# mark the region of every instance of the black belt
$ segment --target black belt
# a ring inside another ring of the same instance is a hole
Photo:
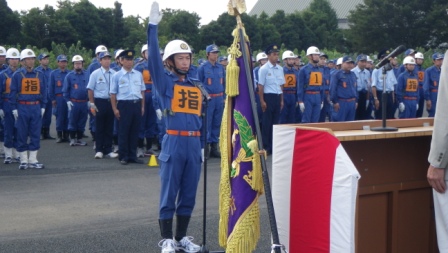
[[[94,100],[106,101],[110,102],[110,98],[104,99],[106,98],[94,98]]]
[[[141,102],[141,99],[137,99],[133,100],[118,100],[119,103],[137,103]]]

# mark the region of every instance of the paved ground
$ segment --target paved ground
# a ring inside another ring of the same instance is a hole
[[[44,252],[160,252],[158,245],[160,238],[158,224],[158,205],[159,187],[158,168],[132,164],[125,166],[120,165],[116,159],[94,160],[91,140],[88,147],[70,147],[67,143],[59,144],[47,140],[41,142],[42,148],[38,155],[39,161],[45,164],[46,169],[19,171],[17,164],[9,165],[0,164],[0,251],[9,253]],[[220,174],[219,159],[212,159],[208,161],[207,216],[207,246],[212,251],[222,250],[218,244],[218,189]],[[195,238],[195,242],[202,243],[203,207],[203,180],[201,179],[195,210],[188,233]],[[260,200],[262,212],[261,223],[262,236],[256,252],[270,252],[270,230],[264,194]],[[270,166],[270,157],[267,164]]]

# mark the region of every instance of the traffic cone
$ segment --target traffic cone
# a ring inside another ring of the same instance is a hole
[[[159,166],[157,162],[156,156],[155,155],[151,155],[148,163],[148,166],[152,167],[156,167]]]

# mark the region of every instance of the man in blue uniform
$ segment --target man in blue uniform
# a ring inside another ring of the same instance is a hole
[[[4,139],[4,147],[5,157],[4,164],[10,164],[14,162],[20,162],[19,155],[16,150],[16,136],[15,121],[9,101],[9,97],[11,89],[11,79],[13,75],[17,70],[19,65],[20,53],[16,48],[9,48],[6,53],[6,58],[8,62],[9,67],[7,69],[0,72],[0,92],[1,96],[0,105],[0,109],[1,111],[0,116],[4,129],[3,135]]]
[[[122,165],[126,165],[129,163],[134,163],[143,164],[142,160],[138,159],[136,154],[138,142],[138,135],[141,124],[141,120],[145,110],[145,93],[146,87],[141,73],[133,69],[133,60],[135,56],[135,52],[132,50],[125,50],[119,54],[122,69],[113,75],[110,87],[111,102],[114,114],[118,121],[118,137],[119,155],[118,157]]]
[[[2,46],[0,46],[0,72],[7,69],[8,67],[8,65],[6,63],[6,52],[7,52],[5,48]]]
[[[146,87],[145,94],[145,109],[143,117],[141,121],[141,126],[139,132],[139,136],[137,153],[137,157],[141,157],[153,155],[158,155],[152,148],[152,144],[153,142],[157,143],[157,118],[155,110],[153,106],[152,96],[153,88],[153,81],[151,77],[150,73],[148,69],[148,56],[147,43],[142,47],[141,52],[143,60],[133,68],[141,73],[142,73],[144,82]],[[146,152],[144,152],[144,142],[146,138]]]
[[[86,142],[82,141],[83,133],[84,132],[87,119],[88,109],[88,99],[87,86],[89,78],[89,73],[83,69],[83,58],[79,55],[75,55],[72,59],[74,70],[68,73],[63,84],[63,95],[67,104],[69,114],[68,125],[68,129],[70,133],[70,146],[87,146]]]
[[[198,78],[203,84],[203,85],[209,94],[211,98],[208,104],[207,113],[207,141],[208,145],[207,150],[207,157],[213,157],[220,158],[221,156],[218,147],[219,136],[224,104],[225,78],[225,72],[223,66],[217,62],[219,53],[219,48],[215,45],[210,45],[206,47],[207,61],[198,68]]]
[[[299,86],[297,90],[298,97],[298,101],[302,115],[302,123],[315,123],[319,121],[320,113],[323,106],[324,94],[323,85],[326,81],[324,77],[323,69],[318,66],[320,58],[320,50],[316,47],[312,46],[307,49],[307,55],[309,62],[307,65],[300,69],[299,74]]]
[[[357,55],[357,66],[351,70],[356,76],[357,84],[356,89],[357,87],[358,99],[358,106],[356,110],[355,120],[365,120],[370,119],[371,110],[369,109],[370,103],[370,97],[371,83],[370,85],[371,76],[370,72],[366,68],[367,56],[363,54]]]
[[[395,109],[394,105],[395,101],[394,87],[396,86],[397,82],[395,75],[393,70],[387,70],[385,78],[385,83],[384,85],[383,72],[383,68],[373,70],[372,75],[372,93],[374,101],[375,111],[375,119],[382,119],[382,102],[383,96],[381,95],[385,92],[387,94],[386,99],[387,99],[386,116],[387,119],[393,119],[394,117]],[[386,49],[381,51],[378,55],[378,59],[381,60],[390,53],[389,50]],[[383,89],[385,85],[385,90]]]
[[[202,85],[199,81],[188,77],[188,72],[192,61],[190,47],[183,40],[173,40],[166,45],[163,58],[169,71],[165,71],[161,58],[155,57],[149,57],[149,68],[154,81],[153,85],[159,95],[161,109],[165,114],[166,132],[162,146],[162,151],[159,155],[161,184],[159,216],[159,224],[163,240],[159,244],[162,253],[174,253],[177,249],[186,252],[198,252],[201,248],[192,242],[192,238],[186,235],[191,215],[195,205],[196,193],[201,171],[201,160],[203,160],[203,152],[201,138],[206,138],[200,134],[202,123],[202,95],[200,89],[195,85]],[[159,48],[157,34],[158,24],[162,17],[159,11],[158,2],[153,2],[148,27],[148,37],[149,55],[157,55]],[[173,217],[176,213],[176,232],[173,239]]]
[[[430,67],[425,71],[423,88],[425,100],[426,100],[426,106],[428,113],[428,117],[434,117],[436,108],[438,91],[442,64],[444,57],[444,55],[440,53],[434,53],[432,56],[433,62],[433,66]]]
[[[34,65],[36,56],[31,49],[24,49],[21,53],[21,57],[23,68],[15,72],[12,77],[11,90],[9,100],[16,123],[17,135],[17,150],[20,156],[20,162],[19,169],[35,168],[39,169],[43,169],[44,165],[37,160],[37,153],[40,148],[40,133],[42,122],[42,117],[45,111],[47,100],[47,93],[44,73],[34,70]],[[29,156],[27,153],[29,150]]]
[[[330,82],[330,72],[331,70],[327,65],[328,56],[323,52],[320,53],[320,54],[318,66],[323,69],[323,77],[325,81],[323,85],[322,84],[324,95],[323,106],[321,110],[319,118],[319,122],[325,122],[327,117],[328,117],[329,121],[331,121],[331,115],[330,94],[329,90]]]
[[[111,59],[109,52],[101,52],[99,56],[101,67],[93,72],[90,76],[88,86],[87,84],[90,111],[96,117],[96,128],[98,131],[96,132],[95,155],[95,159],[100,159],[104,156],[112,158],[116,158],[118,155],[112,151],[113,128],[114,114],[110,102],[110,96],[109,94],[111,79],[115,71],[110,69]]]
[[[398,103],[399,113],[399,118],[416,118],[416,112],[419,106],[418,103],[419,98],[418,81],[418,74],[414,71],[415,67],[415,59],[411,56],[407,56],[403,61],[403,66],[405,67],[406,71],[400,74],[397,80],[398,84],[397,83],[396,98]]]
[[[50,129],[52,113],[52,103],[48,102],[45,109],[45,113],[42,120],[42,127],[41,132],[42,138],[43,140],[48,139],[56,139],[51,136],[50,135]],[[46,53],[41,53],[37,58],[40,64],[41,65],[36,68],[37,71],[41,71],[45,76],[45,83],[47,86],[47,91],[49,91],[49,86],[50,74],[52,70],[49,66],[49,59],[50,55]]]
[[[281,109],[280,122],[282,124],[289,124],[296,123],[296,119],[297,95],[298,69],[297,71],[294,67],[294,62],[297,57],[295,55],[292,51],[288,50],[282,53],[282,58],[284,65],[283,70],[284,74],[285,82],[283,89],[283,103],[284,105],[282,111]]]
[[[218,61],[223,67],[225,71],[228,64],[228,57],[226,56],[221,56],[218,58]]]
[[[69,141],[68,122],[68,109],[67,104],[63,96],[63,83],[66,76],[69,72],[67,69],[68,58],[64,55],[58,55],[57,58],[58,69],[52,71],[50,75],[49,86],[49,101],[52,101],[52,105],[56,110],[56,119],[57,143],[67,142]]]
[[[258,85],[261,108],[263,112],[262,119],[262,133],[264,149],[270,154],[272,153],[272,147],[273,125],[279,123],[280,113],[283,107],[283,87],[286,82],[282,67],[277,64],[279,57],[279,47],[274,44],[269,46],[265,50],[265,52],[268,57],[267,63],[260,68],[259,73]]]
[[[422,65],[424,61],[424,57],[423,53],[419,52],[418,51],[415,55],[415,63],[416,63],[414,72],[415,71],[417,73],[418,77],[419,87],[418,86],[419,94],[418,107],[416,115],[417,119],[418,118],[423,116],[424,102],[425,102],[424,97],[423,87],[425,70]]]
[[[415,54],[417,53],[414,49],[410,48],[406,50],[404,54],[404,57],[410,56],[415,59]],[[406,71],[406,69],[404,65],[405,64],[403,64],[399,66],[398,72],[398,76],[395,77],[399,78],[397,77],[402,73]]]
[[[355,118],[356,109],[358,105],[358,94],[356,88],[356,75],[351,71],[354,66],[354,62],[351,57],[345,56],[342,61],[341,70],[337,72],[333,75],[331,79],[330,90],[330,95],[333,105],[332,120],[336,122],[349,121],[353,121]]]

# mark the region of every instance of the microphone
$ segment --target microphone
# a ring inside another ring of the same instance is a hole
[[[209,94],[205,89],[201,83],[197,81],[193,81],[194,85],[198,88],[199,88],[202,94],[207,101],[211,100],[211,96]]]
[[[375,67],[377,69],[378,69],[390,62],[391,59],[404,52],[407,49],[402,45],[401,45],[398,47],[388,55],[381,60]]]

